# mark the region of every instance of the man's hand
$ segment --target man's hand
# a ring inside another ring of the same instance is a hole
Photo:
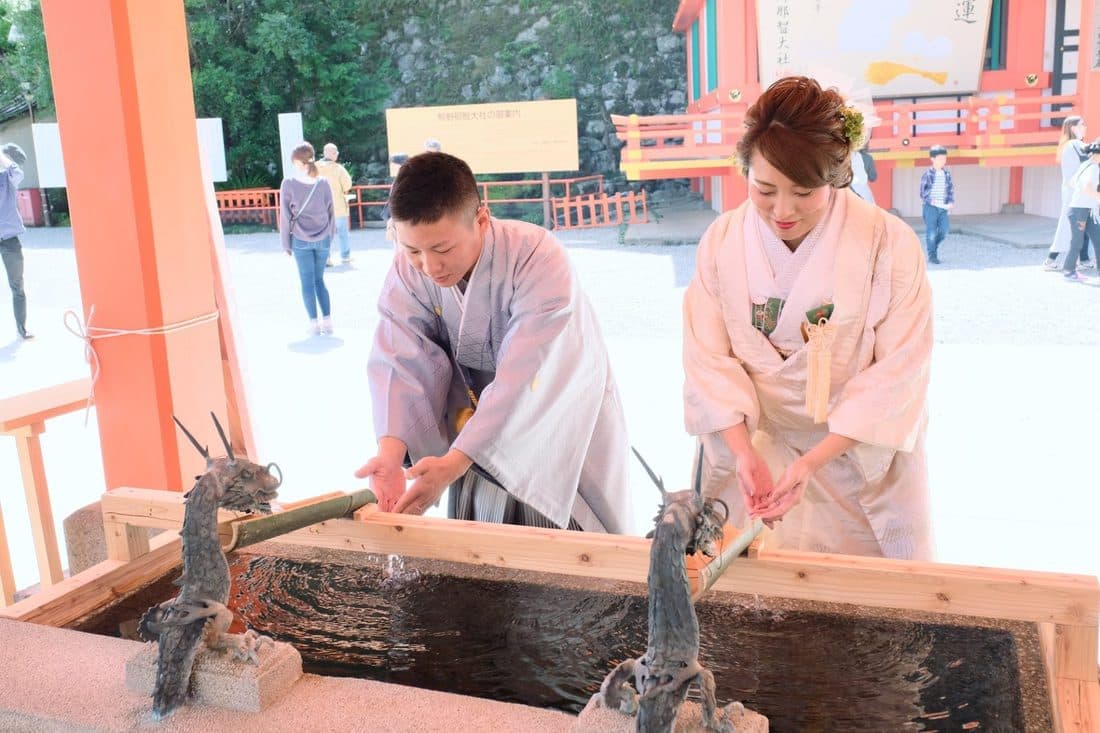
[[[369,484],[378,501],[379,509],[383,511],[392,511],[395,503],[405,491],[406,483],[403,467],[400,460],[395,461],[384,456],[379,455],[372,458],[355,472],[356,478],[369,478]]]
[[[405,477],[414,481],[392,510],[399,513],[421,514],[436,503],[446,488],[464,474],[472,464],[472,460],[463,453],[453,448],[443,457],[424,457],[405,472]]]

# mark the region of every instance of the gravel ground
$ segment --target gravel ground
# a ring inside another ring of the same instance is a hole
[[[940,246],[942,265],[929,268],[936,306],[936,343],[930,404],[929,453],[939,557],[948,562],[1100,574],[1100,539],[1093,529],[1100,505],[1094,453],[1100,408],[1095,376],[1100,360],[1100,288],[1070,283],[1039,268],[1045,253],[953,234]],[[379,230],[353,231],[354,266],[329,269],[326,279],[332,293],[336,336],[308,337],[293,262],[279,251],[275,233],[227,236],[243,362],[260,461],[279,461],[287,477],[282,496],[289,500],[359,485],[351,473],[370,456],[373,440],[364,368],[376,319],[374,303],[392,252]],[[625,405],[632,441],[674,488],[687,485],[692,451],[681,416],[680,302],[694,265],[694,247],[620,246],[615,229],[563,233],[578,273],[600,316]],[[61,323],[66,309],[81,310],[70,230],[38,229],[24,236],[32,343],[16,342],[9,315],[0,314],[0,397],[88,374],[79,342]],[[82,414],[51,420],[43,442],[57,521],[97,498],[104,489],[94,417],[85,429]],[[0,499],[20,587],[37,580],[13,440],[0,442]],[[632,467],[636,532],[645,532],[655,512],[657,495],[640,468]]]

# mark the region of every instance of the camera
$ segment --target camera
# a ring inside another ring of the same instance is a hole
[[[1087,155],[1091,155],[1100,154],[1100,140],[1095,142],[1084,145],[1082,149],[1083,153]]]

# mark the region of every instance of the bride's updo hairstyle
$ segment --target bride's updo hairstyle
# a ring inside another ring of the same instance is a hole
[[[746,112],[744,135],[737,145],[737,159],[743,173],[747,175],[754,155],[761,155],[773,166],[798,186],[813,189],[827,185],[837,189],[847,187],[852,181],[850,154],[863,141],[848,139],[863,137],[862,118],[856,124],[851,116],[860,114],[848,108],[840,94],[833,87],[825,91],[815,79],[801,76],[781,78],[771,85]]]

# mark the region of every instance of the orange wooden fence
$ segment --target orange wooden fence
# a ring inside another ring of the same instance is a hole
[[[40,439],[49,419],[85,408],[91,393],[90,379],[86,378],[17,395],[0,400],[0,434],[11,436],[16,439],[23,484],[39,570],[40,588],[46,588],[60,582],[64,577],[54,523],[50,494],[46,478]],[[11,605],[16,591],[10,553],[4,528],[3,515],[0,510],[0,608]]]
[[[612,196],[603,193],[553,199],[555,228],[564,229],[615,226],[625,223],[631,224],[648,222],[647,193],[643,190],[637,193],[632,191],[627,193],[618,192]]]
[[[913,160],[926,157],[929,146],[946,145],[955,157],[974,158],[984,165],[1053,165],[1051,146],[1056,145],[1060,132],[1059,123],[1079,101],[1076,96],[976,96],[915,102],[894,100],[874,104],[879,121],[873,128],[869,147],[878,160]],[[610,115],[618,136],[625,144],[621,154],[621,168],[631,180],[719,174],[714,167],[729,168],[742,132],[747,102],[722,105],[717,112],[658,116]]]
[[[503,204],[548,204],[558,190],[564,198],[574,196],[586,185],[602,190],[604,183],[602,174],[582,177],[509,181],[479,181],[478,185],[482,199],[489,206]],[[273,228],[278,228],[280,212],[280,197],[278,189],[241,189],[215,192],[215,196],[222,224],[256,224]],[[381,211],[388,199],[391,184],[353,185],[349,202],[352,225],[362,228],[370,217],[367,212],[374,207]],[[540,186],[548,196],[522,196],[523,189]]]

